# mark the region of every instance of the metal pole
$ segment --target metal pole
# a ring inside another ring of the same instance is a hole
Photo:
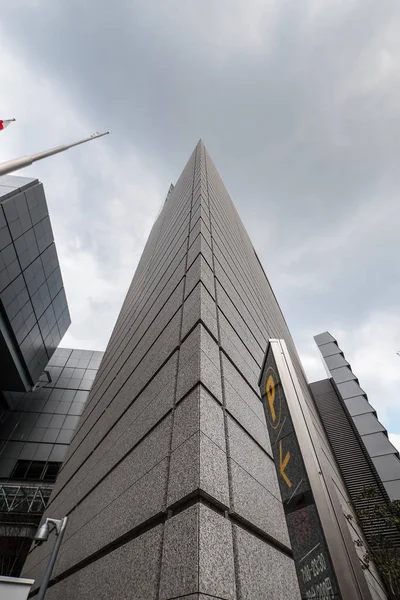
[[[56,534],[56,539],[42,582],[36,600],[42,600],[44,599],[50,577],[60,548],[67,524],[68,520],[68,517],[64,517],[61,521],[61,526],[59,530]]]
[[[101,133],[97,132],[86,138],[75,142],[74,143],[62,145],[45,151],[39,152],[30,156],[26,156],[0,163],[0,176],[2,176],[23,168],[30,166],[32,163],[67,150],[73,147],[103,136],[109,134],[109,131]]]

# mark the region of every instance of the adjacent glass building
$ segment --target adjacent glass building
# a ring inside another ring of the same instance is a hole
[[[49,360],[60,342],[70,323],[70,318],[43,186],[37,179],[15,176],[2,176],[0,180],[0,354],[2,366],[0,370],[0,390],[27,391],[36,384]]]
[[[3,406],[7,405],[13,407],[0,409],[0,574],[17,576],[20,572],[37,526],[47,505],[55,482],[86,401],[102,358],[103,352],[57,348],[46,368],[52,380],[44,382],[44,386],[32,392],[0,392]]]

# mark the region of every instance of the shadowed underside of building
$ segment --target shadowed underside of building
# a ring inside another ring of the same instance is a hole
[[[156,220],[123,305],[45,516],[60,518],[68,514],[69,523],[46,597],[50,600],[106,598],[211,600],[263,599],[295,600],[300,596],[277,478],[258,388],[258,378],[269,338],[285,339],[301,385],[322,440],[323,434],[294,345],[272,290],[232,202],[201,140]],[[41,581],[54,538],[30,553],[23,575]],[[344,488],[338,475],[338,488]]]

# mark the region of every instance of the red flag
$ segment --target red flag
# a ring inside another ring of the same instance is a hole
[[[15,121],[15,119],[3,120],[0,119],[0,131],[6,128],[11,122]]]

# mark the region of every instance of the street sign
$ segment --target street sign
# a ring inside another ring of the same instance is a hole
[[[264,362],[259,384],[282,498],[302,599],[342,599],[339,589],[312,491],[293,423],[287,400],[271,344],[269,344]]]

